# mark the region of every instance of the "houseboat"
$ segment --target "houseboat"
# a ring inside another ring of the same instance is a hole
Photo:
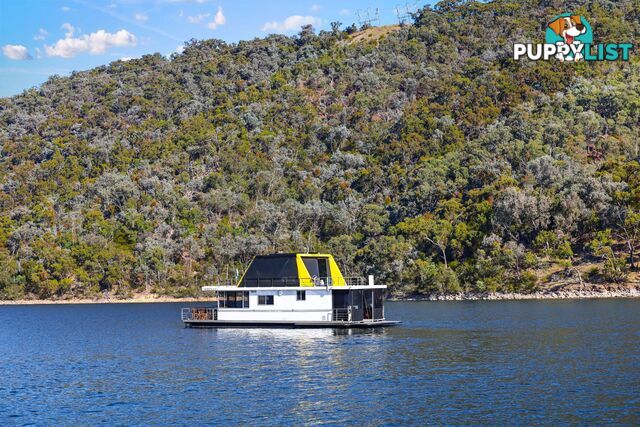
[[[214,293],[216,301],[210,307],[182,308],[182,321],[186,327],[263,327],[316,328],[320,327],[341,328],[365,328],[395,325],[400,322],[385,319],[384,307],[385,285],[375,285],[373,277],[344,277],[332,255],[308,253],[278,254],[255,256],[237,284],[230,286],[203,286],[201,290]]]

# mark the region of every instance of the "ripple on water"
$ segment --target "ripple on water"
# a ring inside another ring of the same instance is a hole
[[[388,303],[387,316],[404,321],[401,327],[378,330],[195,330],[182,328],[178,320],[180,304],[0,307],[0,419],[10,424],[72,424],[79,423],[136,424],[241,423],[278,424],[326,423],[335,424],[511,424],[515,422],[525,424],[637,424],[640,420],[640,369],[640,311],[635,300],[566,301],[528,301],[504,302]]]

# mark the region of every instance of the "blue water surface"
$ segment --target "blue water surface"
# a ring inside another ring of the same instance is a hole
[[[0,425],[49,425],[104,424],[108,425],[295,424],[422,425],[426,424],[557,425],[640,424],[640,299],[619,300],[474,302],[389,302],[386,307],[386,317],[403,321],[399,327],[367,331],[236,329],[214,330],[184,329],[179,319],[181,304],[130,304],[34,306],[0,306]]]

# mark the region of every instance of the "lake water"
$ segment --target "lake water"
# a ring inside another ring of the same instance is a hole
[[[387,317],[405,322],[399,327],[368,331],[298,330],[210,330],[184,329],[179,320],[181,304],[37,306],[0,306],[0,424],[136,424],[175,425],[211,423],[230,424],[535,424],[638,424],[640,420],[640,300],[621,300],[473,302],[389,302],[386,308]]]

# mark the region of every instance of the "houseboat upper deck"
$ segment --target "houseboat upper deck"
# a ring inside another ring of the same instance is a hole
[[[332,255],[326,254],[289,253],[258,256],[254,258],[236,286],[204,286],[202,290],[216,293],[216,300],[211,307],[188,308],[182,309],[182,320],[187,327],[334,327],[345,328],[390,326],[400,322],[385,320],[384,305],[386,285],[375,285],[373,277],[344,277]]]

